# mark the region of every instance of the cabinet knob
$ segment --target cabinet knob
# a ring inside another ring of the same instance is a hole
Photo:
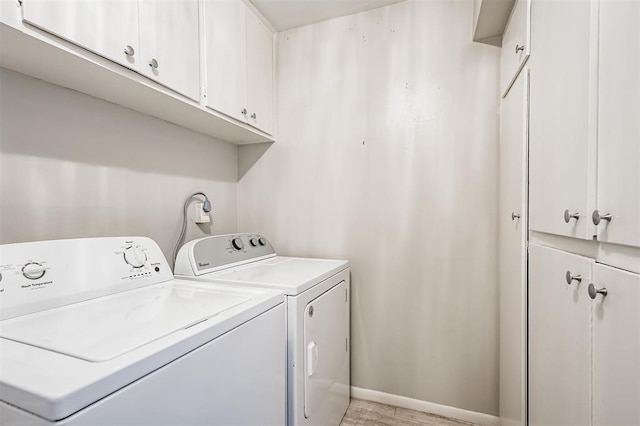
[[[254,111],[254,113],[252,113],[251,118],[255,119],[253,120],[257,119],[257,115]]]
[[[524,45],[520,46],[521,45],[516,44],[515,51],[516,54],[522,51],[524,51],[525,47]]]
[[[598,293],[603,295],[603,297],[607,296],[608,292],[606,288],[605,287],[601,288],[596,288],[594,284],[590,283],[588,287],[588,292],[589,296],[591,299],[595,299]]]
[[[570,285],[574,280],[578,282],[579,284],[582,280],[582,279],[581,275],[577,274],[578,275],[574,275],[569,271],[567,269],[565,277],[567,284]]]
[[[152,69],[158,69],[159,63],[158,65],[158,61],[154,58],[155,59],[151,59],[148,64]]]
[[[601,214],[598,210],[594,210],[593,214],[592,215],[592,220],[594,224],[595,225],[599,225],[602,220],[604,220],[611,223],[612,217],[611,213]]]
[[[518,219],[522,218],[520,217],[522,216],[518,213],[513,212],[512,211],[511,216],[512,221]]]
[[[130,57],[134,56],[135,52],[135,51],[132,46],[128,45],[124,48],[124,51],[125,55],[130,56]]]
[[[247,109],[245,108],[244,108],[241,110],[241,114],[244,115],[248,114],[247,113]]]
[[[578,212],[572,213],[571,214],[569,210],[565,210],[564,213],[564,221],[567,223],[569,223],[571,219],[576,219],[576,221],[579,220],[580,215]]]

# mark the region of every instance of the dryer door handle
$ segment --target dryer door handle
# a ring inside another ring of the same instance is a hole
[[[318,352],[317,346],[315,341],[311,341],[307,346],[307,376],[310,377],[315,373],[317,368]]]

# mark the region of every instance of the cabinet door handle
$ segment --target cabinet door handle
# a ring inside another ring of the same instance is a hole
[[[524,51],[525,47],[524,45],[520,46],[521,45],[516,44],[515,51],[516,54],[522,51]]]
[[[257,114],[255,113],[254,112],[251,116],[251,118],[256,119],[257,119]]]
[[[153,69],[158,69],[158,65],[159,67],[158,61],[154,58],[150,60],[148,64]]]
[[[130,57],[134,56],[135,52],[135,51],[132,46],[128,45],[124,48],[124,51],[125,55],[130,56]]]
[[[601,214],[598,210],[594,210],[593,214],[592,215],[592,220],[595,226],[599,225],[602,220],[604,220],[611,223],[612,217],[611,213]]]
[[[579,284],[582,280],[582,279],[581,275],[577,274],[578,275],[574,275],[568,270],[567,269],[565,276],[566,281],[569,286],[574,280],[578,282]]]
[[[588,287],[588,292],[589,296],[591,299],[595,299],[597,295],[598,294],[602,294],[604,298],[605,297],[607,296],[608,292],[606,288],[604,287],[600,288],[596,288],[594,284],[590,283]]]
[[[512,212],[511,215],[511,219],[512,221],[516,219],[520,219],[521,217],[522,216],[518,213]]]
[[[567,223],[569,223],[571,219],[576,219],[576,221],[579,220],[580,215],[578,212],[572,213],[571,214],[569,210],[565,210],[564,213],[564,221]]]
[[[245,108],[244,108],[241,110],[241,114],[244,115],[248,114],[247,113],[247,109]]]

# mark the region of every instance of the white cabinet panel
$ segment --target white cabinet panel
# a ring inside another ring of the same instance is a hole
[[[598,293],[592,303],[594,311],[593,330],[593,426],[626,425],[640,425],[640,275],[601,265],[595,264],[592,281],[596,288],[606,288],[607,292],[606,298]]]
[[[206,106],[251,125],[269,134],[273,134],[273,34],[257,16],[240,0],[205,0],[205,34],[207,81]]]
[[[500,298],[500,419],[519,425],[524,418],[524,355],[525,351],[526,261],[526,251],[525,247],[527,225],[525,198],[526,166],[527,110],[528,70],[525,69],[518,77],[502,102],[501,123],[500,152],[499,262]]]
[[[600,214],[611,214],[611,221],[601,220],[598,226],[598,240],[603,241],[640,247],[640,1],[602,0],[600,4],[599,103],[597,208]]]
[[[207,88],[206,99],[207,106],[244,122],[248,116],[247,103],[247,88],[246,27],[247,7],[242,1],[234,0],[206,0],[204,4],[205,18],[206,84]]]
[[[247,9],[247,73],[248,123],[270,134],[273,133],[273,35],[260,19]]]
[[[199,39],[198,0],[139,0],[140,32],[140,47],[142,55],[142,61],[141,70],[144,75],[194,100],[198,100],[200,92],[199,63]]]
[[[532,56],[529,62],[531,67],[530,146],[530,226],[532,230],[587,239],[591,239],[594,231],[590,216],[593,205],[589,198],[590,173],[592,173],[589,152],[589,143],[595,136],[594,117],[595,101],[593,83],[595,68],[593,62],[591,12],[595,2],[562,0],[553,1],[533,0],[531,8],[531,29]],[[564,211],[579,215],[579,219],[571,218],[565,222]]]
[[[504,97],[515,80],[530,55],[530,0],[517,0],[502,39],[501,66],[501,90]]]
[[[29,23],[114,61],[133,69],[138,69],[139,55],[138,28],[138,1],[99,0],[24,0],[22,5],[24,21]]]
[[[529,251],[529,422],[531,426],[566,425],[589,425],[590,421],[591,321],[591,303],[587,291],[593,260],[531,243]],[[581,276],[581,282],[574,280],[567,285],[566,272]]]

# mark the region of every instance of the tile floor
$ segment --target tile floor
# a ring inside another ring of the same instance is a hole
[[[341,426],[472,426],[474,424],[423,412],[367,401],[355,399],[352,399],[348,409],[341,423]]]

